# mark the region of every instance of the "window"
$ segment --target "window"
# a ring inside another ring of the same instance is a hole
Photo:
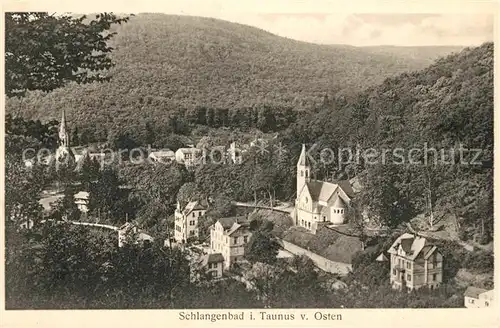
[[[308,178],[308,170],[306,170],[305,173],[305,177]]]
[[[485,301],[485,306],[488,307],[489,307],[489,302],[487,301]]]
[[[395,274],[396,276],[396,269],[394,269],[392,271],[394,276]]]
[[[304,220],[301,220],[301,225],[304,226]]]
[[[304,175],[304,171],[301,171],[301,177],[305,176]]]
[[[438,280],[437,279],[437,274],[433,274],[432,279],[434,281]]]
[[[323,222],[327,221],[326,220],[326,216],[323,216]]]
[[[344,214],[344,209],[341,209],[341,214]]]
[[[191,220],[190,223],[191,226],[195,225],[195,221],[193,220]]]
[[[247,243],[248,239],[248,236],[244,236],[244,243]]]
[[[307,205],[308,201],[308,197],[305,197],[305,202]]]
[[[191,236],[194,235],[194,230],[191,230],[190,233]]]
[[[191,213],[194,214],[191,216],[195,217],[195,212]]]
[[[409,261],[407,261],[406,266],[407,269],[411,269],[411,262]]]
[[[409,274],[407,274],[407,281],[411,281],[411,275]]]
[[[237,244],[238,240],[238,237],[234,237],[234,244]]]
[[[202,214],[201,210],[199,213],[198,211],[198,216],[201,216]]]
[[[308,228],[311,228],[311,224],[312,223],[308,222]]]
[[[469,299],[469,303],[474,304],[474,299]]]

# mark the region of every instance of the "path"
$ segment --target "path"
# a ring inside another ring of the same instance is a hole
[[[254,203],[246,202],[239,202],[235,201],[237,202],[232,202],[234,206],[261,209],[271,210],[289,214],[291,214],[294,208],[293,205],[287,202],[284,202],[283,205],[278,206],[274,207],[261,205],[255,205]]]

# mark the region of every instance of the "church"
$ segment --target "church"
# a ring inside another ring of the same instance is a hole
[[[62,112],[62,116],[59,128],[59,146],[56,151],[55,157],[58,162],[68,164],[74,164],[76,161],[75,155],[70,145],[69,133],[66,124],[66,120],[65,111],[63,108]]]
[[[306,148],[303,144],[301,152],[297,165],[297,196],[295,204],[295,224],[308,230],[315,234],[319,223],[335,225],[341,225],[345,223],[345,217],[347,208],[354,193],[349,181],[339,181],[336,183],[321,181],[311,179],[311,165],[306,153]]]

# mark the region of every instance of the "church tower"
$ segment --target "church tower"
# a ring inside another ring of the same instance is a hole
[[[66,127],[66,122],[65,111],[63,108],[62,112],[62,116],[59,128],[59,142],[60,146],[65,147],[69,147],[69,134]]]
[[[56,152],[56,158],[59,162],[63,162],[67,164],[71,163],[75,161],[75,157],[70,147],[69,136],[68,130],[66,124],[65,110],[63,108],[61,120],[59,128],[59,146]]]
[[[297,193],[296,198],[298,199],[299,196],[302,189],[306,183],[310,181],[311,168],[310,165],[309,160],[307,157],[305,145],[303,143],[301,152],[297,165]]]

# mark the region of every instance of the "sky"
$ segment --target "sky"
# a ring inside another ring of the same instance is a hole
[[[47,11],[50,7],[55,12],[95,12],[106,11],[126,13],[154,12],[179,15],[211,17],[244,24],[257,27],[278,35],[302,41],[326,44],[345,44],[357,46],[384,45],[409,46],[440,45],[475,46],[494,39],[494,13],[499,10],[495,0],[424,0],[412,1],[390,0],[230,0],[108,0],[87,0],[83,2],[76,0],[5,0],[8,4],[4,6],[6,11],[29,10]]]
[[[479,45],[484,42],[493,40],[494,24],[494,15],[481,13],[471,14],[454,13],[448,14],[356,14],[288,13],[281,14],[267,13],[220,13],[207,16],[223,19],[257,27],[278,35],[302,41],[325,44],[347,44],[357,46],[386,45],[407,46],[440,45],[459,45],[470,46]]]

